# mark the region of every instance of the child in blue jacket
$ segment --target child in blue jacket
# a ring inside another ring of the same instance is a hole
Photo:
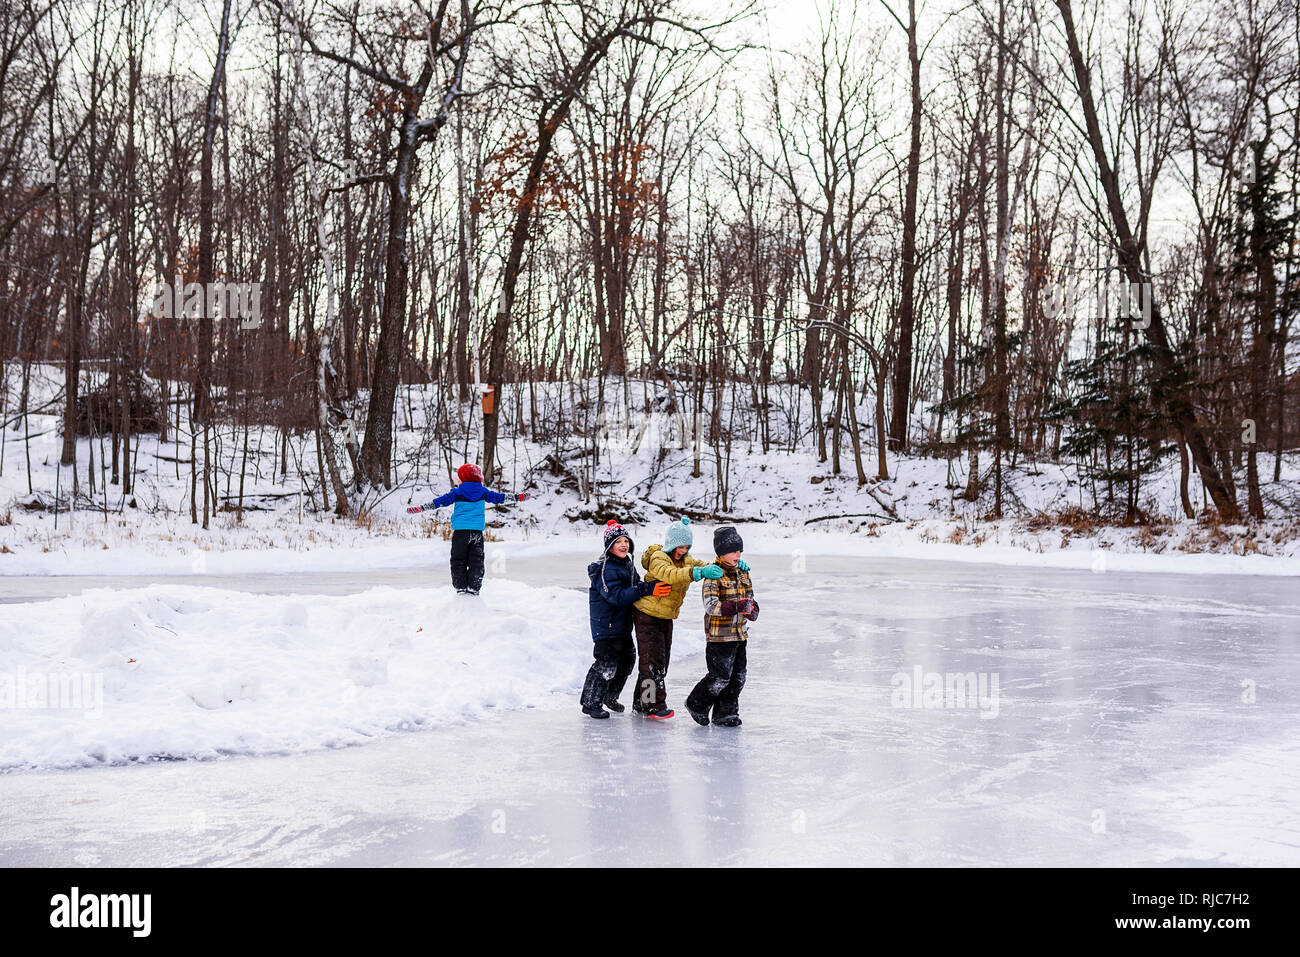
[[[478,465],[466,463],[456,471],[460,484],[426,505],[408,507],[408,513],[414,514],[429,509],[446,507],[454,504],[451,523],[452,535],[450,563],[452,583],[458,593],[478,596],[484,572],[484,549],[485,503],[502,504],[509,498],[524,502],[530,497],[528,493],[508,494],[489,489],[482,485],[483,473]]]
[[[629,557],[633,544],[627,530],[612,518],[605,527],[603,556],[588,566],[590,625],[594,645],[593,654],[594,660],[585,679],[581,697],[581,710],[590,717],[600,719],[610,717],[606,707],[618,713],[625,710],[617,701],[635,662],[635,649],[632,636],[632,605],[641,598],[650,595],[667,595],[671,589],[667,584],[642,581]]]

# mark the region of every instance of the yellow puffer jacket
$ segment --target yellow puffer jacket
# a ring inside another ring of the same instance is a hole
[[[638,600],[633,607],[655,617],[669,619],[677,619],[687,591],[692,581],[692,569],[697,566],[704,566],[712,563],[693,558],[689,553],[679,562],[674,561],[669,553],[664,551],[659,543],[648,547],[641,557],[641,563],[646,572],[645,580],[663,582],[671,586],[671,594],[661,597],[648,596]]]

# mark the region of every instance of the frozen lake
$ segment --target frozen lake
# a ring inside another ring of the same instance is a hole
[[[1125,574],[918,561],[749,554],[762,613],[751,640],[742,729],[696,727],[680,704],[704,667],[698,654],[669,670],[669,699],[679,716],[662,724],[623,714],[597,723],[568,705],[503,712],[485,720],[395,735],[364,745],[308,754],[0,775],[0,866],[545,864],[654,866],[728,864],[1023,865],[1300,864],[1300,589],[1291,578]],[[262,593],[350,594],[378,585],[413,588],[447,579],[442,565],[370,572],[184,578],[185,583]],[[163,578],[0,578],[0,601],[34,601],[101,587],[134,587]],[[987,693],[968,708],[928,707],[925,697],[895,690],[918,674],[975,674]],[[508,577],[533,584],[577,585],[589,552],[510,560]],[[675,650],[703,643],[694,590],[676,629]]]

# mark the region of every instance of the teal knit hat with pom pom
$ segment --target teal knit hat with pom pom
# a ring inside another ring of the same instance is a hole
[[[664,537],[663,550],[670,552],[683,545],[689,548],[693,543],[693,535],[689,518],[684,517],[679,520],[670,524]]]

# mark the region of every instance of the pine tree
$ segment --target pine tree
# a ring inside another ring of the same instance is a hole
[[[1099,513],[1115,515],[1117,486],[1123,495],[1123,521],[1127,524],[1146,520],[1139,503],[1142,482],[1159,468],[1163,459],[1178,449],[1167,441],[1175,425],[1163,411],[1165,404],[1154,400],[1171,385],[1158,376],[1148,340],[1133,334],[1131,317],[1122,316],[1099,326],[1100,331],[1090,357],[1066,361],[1064,396],[1048,408],[1047,421],[1061,423],[1065,429],[1060,454],[1079,460],[1081,474],[1092,484],[1094,507]],[[1105,485],[1104,505],[1098,493],[1099,482]]]

